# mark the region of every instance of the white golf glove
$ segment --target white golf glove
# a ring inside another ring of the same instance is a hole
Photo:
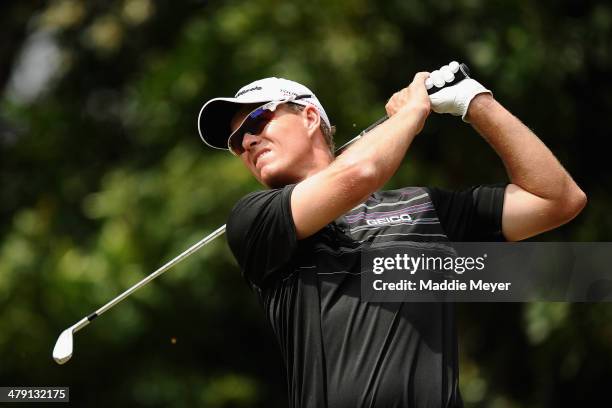
[[[430,95],[430,99],[432,108],[436,113],[449,113],[455,116],[461,116],[464,122],[468,122],[465,117],[470,103],[475,96],[482,93],[487,93],[492,94],[492,92],[473,79],[468,77],[451,86],[443,87],[455,79],[455,74],[459,69],[459,64],[454,61],[449,64],[442,67],[438,70],[433,71],[430,76],[426,81],[427,87],[431,84],[435,87],[443,89]]]

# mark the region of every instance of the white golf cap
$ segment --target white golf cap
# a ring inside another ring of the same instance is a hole
[[[316,108],[323,122],[331,128],[330,122],[325,111],[317,98],[312,91],[305,86],[294,81],[281,78],[271,77],[255,81],[241,88],[233,98],[215,98],[206,102],[200,110],[198,118],[198,129],[201,139],[210,147],[228,150],[228,140],[231,133],[230,123],[233,117],[242,105],[284,100],[291,97],[307,95],[309,96],[290,101],[293,103],[306,106],[311,105]]]

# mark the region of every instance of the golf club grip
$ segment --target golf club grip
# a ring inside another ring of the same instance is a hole
[[[436,87],[435,85],[431,88],[426,91],[430,95],[437,92],[442,89],[452,86],[467,78],[470,78],[470,72],[468,67],[465,63],[460,63],[458,71],[454,74],[454,78],[452,82],[447,82],[441,87]]]

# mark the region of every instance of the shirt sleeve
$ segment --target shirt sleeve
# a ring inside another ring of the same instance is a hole
[[[506,241],[502,231],[502,216],[505,188],[508,183],[498,183],[498,184],[474,186],[462,191],[453,191],[436,188],[428,188],[429,192],[440,222],[450,240],[455,242],[468,241],[481,242],[492,241]]]
[[[297,247],[297,237],[292,215],[290,201],[292,192],[295,185],[288,185],[281,189],[276,189],[254,192],[244,197],[235,205],[230,214],[227,224],[227,238],[229,246],[245,277],[248,281],[258,286],[262,286],[266,280],[272,277],[290,262]]]

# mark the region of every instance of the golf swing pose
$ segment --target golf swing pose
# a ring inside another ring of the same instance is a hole
[[[298,82],[269,77],[242,87],[233,98],[216,98],[204,104],[197,124],[202,138],[211,147],[230,150],[268,190],[249,194],[236,204],[227,223],[228,242],[251,288],[257,294],[280,346],[285,361],[291,407],[450,407],[462,405],[458,387],[457,346],[452,303],[370,303],[360,301],[360,253],[370,245],[409,243],[425,247],[448,241],[522,240],[564,224],[577,215],[586,204],[586,196],[543,143],[531,131],[494,100],[489,90],[467,76],[465,67],[453,62],[432,73],[417,73],[410,85],[393,95],[386,106],[387,115],[340,149],[341,155],[334,157],[333,126],[314,93]],[[474,186],[461,192],[429,187],[408,187],[393,191],[378,191],[397,169],[416,135],[420,132],[431,110],[463,117],[493,147],[505,165],[511,183]],[[72,357],[73,335],[109,309],[226,231],[223,225],[129,289],[61,333],[53,351],[53,358],[62,365]]]
[[[432,73],[417,73],[410,85],[394,94],[385,106],[389,118],[338,155],[334,157],[331,122],[315,94],[303,85],[281,78],[268,78],[243,86],[233,98],[215,98],[204,105],[199,116],[200,137],[211,147],[231,150],[266,189],[246,195],[234,206],[227,223],[227,240],[247,281],[261,303],[278,342],[285,362],[291,407],[454,407],[462,405],[458,385],[457,344],[452,303],[371,303],[360,301],[360,253],[368,245],[410,240],[424,246],[451,241],[517,241],[563,225],[577,215],[587,202],[584,194],[546,146],[531,131],[494,99],[489,91],[470,77],[448,87],[455,67],[450,64]],[[431,111],[461,116],[487,141],[503,161],[511,183],[475,186],[462,191],[451,191],[430,187],[407,187],[393,191],[378,191],[395,173]],[[428,95],[427,89],[439,90]]]

